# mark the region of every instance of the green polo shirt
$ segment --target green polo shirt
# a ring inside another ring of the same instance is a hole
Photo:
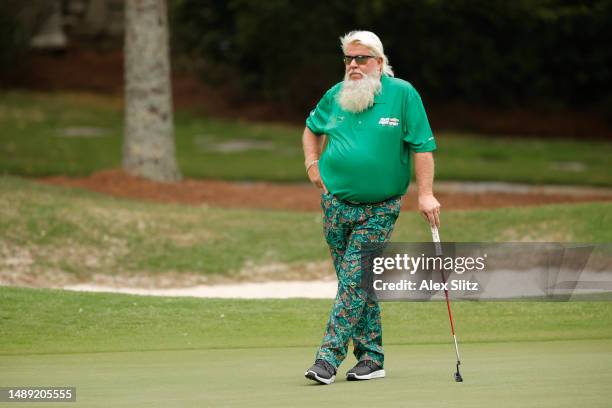
[[[405,194],[411,177],[411,152],[428,152],[436,149],[435,141],[419,94],[411,84],[403,80],[383,75],[381,92],[375,97],[374,105],[365,111],[356,114],[343,110],[335,100],[342,86],[341,82],[326,92],[306,121],[306,126],[317,135],[324,134],[328,135],[328,142],[319,162],[319,168],[322,180],[330,192],[341,199],[354,202],[365,203],[380,202],[392,197]]]

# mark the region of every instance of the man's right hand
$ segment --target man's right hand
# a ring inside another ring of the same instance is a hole
[[[328,193],[328,191],[321,178],[319,170],[318,163],[313,164],[308,170],[308,175],[309,179],[311,182],[313,184],[318,188],[322,189],[324,193]]]
[[[309,179],[316,187],[322,189],[326,194],[328,191],[323,182],[319,173],[318,160],[321,154],[323,147],[322,145],[325,139],[324,137],[318,136],[311,131],[308,127],[305,127],[302,139],[306,169]]]

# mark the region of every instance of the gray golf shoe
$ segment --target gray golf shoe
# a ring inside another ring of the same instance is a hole
[[[385,370],[372,360],[362,360],[357,363],[352,369],[347,372],[346,377],[348,381],[369,380],[371,379],[382,378],[386,376]]]
[[[309,368],[305,373],[305,377],[319,383],[328,385],[334,382],[335,378],[336,371],[335,367],[328,362],[322,359],[317,359],[312,367]]]

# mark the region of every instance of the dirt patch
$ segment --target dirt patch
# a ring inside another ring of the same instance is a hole
[[[229,182],[223,181],[186,179],[177,183],[160,183],[131,176],[120,170],[109,170],[96,173],[88,177],[76,178],[62,177],[51,177],[39,179],[43,183],[62,186],[82,188],[119,197],[165,203],[176,203],[192,205],[207,205],[226,208],[249,208],[304,211],[320,211],[320,192],[309,184],[287,184],[264,182]],[[563,203],[574,203],[594,201],[612,201],[612,194],[603,191],[589,190],[579,193],[550,192],[545,189],[536,189],[516,192],[476,190],[466,188],[466,193],[454,188],[437,188],[436,195],[444,210],[466,210],[529,206]],[[417,210],[415,191],[409,191],[403,202],[403,208],[409,210]]]

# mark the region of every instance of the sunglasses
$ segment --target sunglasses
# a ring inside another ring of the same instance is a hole
[[[349,66],[352,62],[352,60],[355,60],[358,65],[365,65],[368,61],[368,59],[372,58],[376,58],[375,56],[367,55],[356,55],[354,56],[344,55],[343,60],[345,65]]]

